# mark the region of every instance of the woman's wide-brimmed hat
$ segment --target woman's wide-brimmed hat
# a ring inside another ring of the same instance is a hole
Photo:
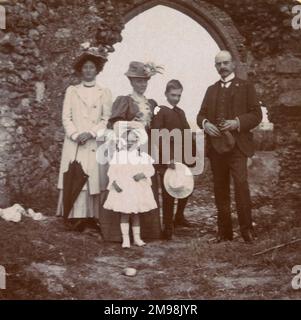
[[[194,186],[194,179],[191,170],[185,165],[176,161],[175,165],[175,169],[168,168],[165,173],[164,178],[164,185],[167,192],[173,197],[178,199],[182,199],[187,197],[193,192]]]
[[[73,64],[73,67],[75,70],[80,72],[83,65],[86,61],[90,61],[94,62],[97,68],[101,69],[104,64],[107,60],[107,58],[105,54],[100,52],[97,47],[91,47],[82,51],[75,60]]]
[[[129,67],[128,71],[124,74],[129,78],[144,78],[148,79],[155,75],[155,74],[160,73],[162,74],[163,67],[159,66],[157,66],[153,63],[144,63],[136,61],[132,61],[129,66]]]

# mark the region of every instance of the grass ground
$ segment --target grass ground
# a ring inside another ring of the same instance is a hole
[[[199,186],[192,197],[186,215],[197,224],[193,229],[178,229],[172,242],[157,241],[150,243],[144,248],[133,247],[129,250],[122,250],[119,244],[106,243],[96,234],[81,234],[73,232],[65,232],[62,221],[52,216],[42,222],[36,222],[24,217],[22,222],[17,224],[0,221],[0,262],[7,270],[7,290],[0,290],[0,299],[183,299],[301,299],[301,290],[293,290],[291,286],[293,265],[301,265],[301,242],[258,256],[253,254],[269,247],[301,237],[301,227],[296,222],[294,213],[289,211],[279,213],[267,200],[254,208],[254,215],[258,233],[258,240],[252,245],[244,244],[239,237],[230,243],[215,244],[211,241],[215,234],[215,210],[211,191]],[[124,267],[135,267],[138,272],[136,277],[129,278],[121,274]]]

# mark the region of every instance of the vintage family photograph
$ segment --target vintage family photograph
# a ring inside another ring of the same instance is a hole
[[[301,2],[296,0],[47,0],[1,0],[0,5],[0,300],[97,300],[116,301],[159,300],[163,303],[170,301],[192,301],[188,308],[155,308],[148,313],[198,317],[200,313],[193,301],[210,300],[301,300]],[[141,310],[114,309],[113,305],[102,315],[143,315]]]

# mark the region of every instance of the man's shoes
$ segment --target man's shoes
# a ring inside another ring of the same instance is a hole
[[[162,237],[164,240],[172,240],[173,231],[172,228],[166,228],[163,230]]]
[[[177,227],[185,227],[189,228],[193,226],[192,225],[189,221],[184,218],[180,219],[175,219],[174,222],[174,226]]]
[[[242,232],[242,237],[246,243],[250,243],[249,244],[253,242],[254,240],[253,232],[251,230],[247,230]]]

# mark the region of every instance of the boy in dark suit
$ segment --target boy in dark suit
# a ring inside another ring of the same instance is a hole
[[[189,197],[183,199],[179,199],[175,217],[173,221],[175,199],[165,189],[163,180],[165,172],[168,168],[174,169],[175,167],[174,162],[180,162],[184,163],[184,130],[190,130],[190,127],[187,121],[184,111],[177,106],[180,101],[183,90],[182,84],[177,80],[172,80],[168,82],[165,93],[167,100],[165,104],[155,108],[155,115],[152,121],[152,129],[158,129],[161,133],[163,129],[168,130],[169,134],[173,129],[178,129],[178,133],[182,136],[182,145],[179,146],[175,138],[171,135],[167,142],[163,143],[164,137],[159,144],[159,163],[156,167],[160,177],[162,193],[163,207],[163,221],[164,225],[163,236],[166,240],[170,240],[172,238],[173,226],[180,226],[191,227],[190,223],[184,218],[184,211]],[[167,156],[170,159],[166,159],[166,148],[169,148],[170,152]],[[181,159],[177,159],[178,153],[182,154]]]
[[[251,201],[247,175],[247,159],[254,155],[253,135],[250,131],[261,123],[262,117],[261,107],[253,85],[249,82],[238,78],[234,73],[235,65],[230,52],[226,51],[222,51],[215,57],[215,66],[221,77],[220,81],[209,87],[207,91],[197,118],[198,125],[206,131],[208,149],[207,151],[213,173],[215,200],[218,212],[218,241],[231,241],[233,238],[233,233],[231,216],[230,185],[230,176],[232,176],[234,183],[236,205],[241,234],[246,243],[253,241],[253,232],[251,210]],[[226,132],[229,139],[233,141],[233,145],[225,152],[219,147],[224,138]]]

